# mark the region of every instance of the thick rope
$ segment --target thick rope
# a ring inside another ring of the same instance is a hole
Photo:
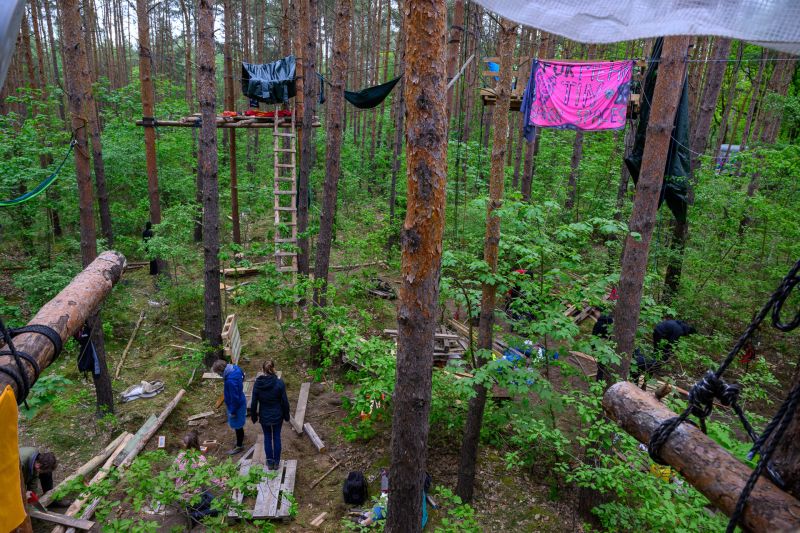
[[[723,380],[722,376],[743,346],[748,342],[768,314],[772,313],[772,325],[783,332],[791,331],[800,325],[800,311],[796,314],[791,322],[782,324],[780,316],[782,308],[794,288],[800,281],[800,260],[798,260],[783,279],[780,284],[731,349],[716,371],[709,370],[702,379],[693,386],[689,393],[688,407],[678,416],[668,419],[661,423],[651,436],[648,446],[648,453],[655,462],[664,465],[668,464],[660,457],[660,451],[674,430],[692,414],[700,419],[701,428],[705,433],[705,420],[712,412],[715,399],[723,405],[732,407],[755,445],[749,455],[750,459],[757,453],[761,454],[759,462],[741,493],[734,512],[731,516],[727,531],[732,532],[735,528],[751,491],[764,468],[779,486],[779,481],[767,466],[770,457],[800,402],[800,387],[795,387],[759,438],[757,436],[738,403],[738,398],[742,388],[737,384],[728,384]],[[774,435],[768,447],[762,451],[763,444]]]
[[[33,385],[41,374],[41,368],[36,358],[25,352],[17,350],[13,342],[13,338],[24,333],[33,333],[43,335],[52,343],[54,350],[53,359],[57,358],[63,347],[63,343],[59,334],[47,325],[36,324],[14,329],[8,329],[0,317],[0,334],[8,350],[0,350],[0,356],[7,355],[12,356],[17,367],[0,366],[0,372],[10,376],[17,387],[17,404],[24,403],[27,409],[27,398]],[[33,382],[29,381],[23,361],[27,362],[33,370]]]

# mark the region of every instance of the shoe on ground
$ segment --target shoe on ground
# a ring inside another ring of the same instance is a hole
[[[240,447],[235,447],[227,452],[226,451],[226,455],[232,456],[243,452],[244,451],[244,447],[242,446],[238,446]]]

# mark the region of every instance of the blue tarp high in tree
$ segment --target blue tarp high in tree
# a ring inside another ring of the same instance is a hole
[[[659,207],[665,201],[678,222],[685,222],[687,216],[690,167],[688,94],[688,85],[685,77],[677,111],[675,117],[668,152],[662,187],[659,199]],[[636,132],[634,144],[631,153],[624,161],[635,183],[638,182],[642,161],[650,112],[664,38],[658,38],[655,43],[646,77],[639,123]]]
[[[366,88],[356,92],[344,90],[344,98],[352,105],[360,109],[368,109],[373,108],[380,104],[388,95],[391,92],[402,76],[396,78],[383,84]]]
[[[267,64],[258,64],[242,63],[242,92],[247,97],[266,104],[276,104],[285,103],[296,94],[295,76],[296,72],[296,64],[294,56],[287,56],[286,58]]]

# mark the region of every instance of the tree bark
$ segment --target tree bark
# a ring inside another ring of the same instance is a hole
[[[309,204],[309,181],[314,159],[314,136],[313,121],[317,100],[316,51],[317,0],[300,0],[300,31],[303,60],[303,101],[304,99],[301,134],[301,149],[300,168],[297,185],[298,203],[297,207],[298,239],[298,269],[301,274],[308,275],[310,271],[309,242],[305,234],[308,228]]]
[[[494,117],[494,137],[492,149],[489,194],[490,198],[487,207],[486,227],[484,247],[484,259],[493,275],[497,272],[498,248],[500,237],[500,219],[496,211],[502,207],[504,188],[504,173],[508,120],[508,112],[503,112],[509,108],[512,72],[512,55],[515,43],[517,26],[502,18],[500,25],[498,52],[500,63],[500,79],[495,88],[497,95]],[[478,449],[483,415],[487,393],[486,387],[478,383],[475,387],[476,394],[469,402],[465,431],[460,452],[458,480],[456,492],[465,502],[472,502]],[[496,285],[483,282],[478,337],[478,349],[491,351],[493,340],[493,332],[496,292]],[[485,362],[480,354],[476,359],[480,367]]]
[[[404,135],[405,107],[405,83],[403,76],[396,86],[394,100],[395,107],[394,114],[394,134],[392,166],[389,201],[390,224],[394,221],[396,208],[397,192],[397,179],[400,169]],[[400,19],[396,43],[396,58],[395,75],[399,75],[405,68],[406,31],[404,10],[405,0],[398,0],[398,11],[400,15]]]
[[[27,325],[44,325],[54,329],[65,343],[96,313],[103,301],[122,276],[126,262],[125,257],[118,252],[106,251],[101,254],[93,261],[50,301],[43,305]],[[24,333],[14,338],[14,345],[17,350],[31,355],[38,363],[43,372],[53,361],[54,349],[50,341],[42,335],[33,333]],[[0,390],[4,390],[6,386],[11,386],[18,399],[21,392],[11,377],[4,373],[0,373]],[[29,384],[33,384],[35,376],[31,364],[24,365]],[[11,356],[0,356],[0,366],[16,366]]]
[[[447,159],[446,56],[446,3],[433,0],[415,0],[407,3],[401,11],[405,18],[407,71],[415,74],[406,77],[405,90],[407,133],[407,208],[401,236],[402,255],[401,274],[402,279],[398,308],[398,341],[396,375],[393,403],[389,505],[394,511],[388,514],[386,529],[389,533],[413,533],[421,531],[422,493],[426,465],[431,401],[433,340],[437,319],[442,241],[445,219]]]
[[[637,121],[629,120],[628,126],[625,130],[623,141],[624,145],[623,156],[623,162],[620,166],[620,179],[617,192],[616,203],[616,207],[614,215],[614,219],[618,221],[622,219],[622,210],[625,198],[627,194],[629,181],[631,176],[626,164],[624,163],[624,159],[628,157],[632,150],[635,140],[637,125]]]
[[[224,102],[226,110],[235,111],[235,98],[233,78],[233,61],[231,49],[231,43],[234,33],[231,0],[224,0],[224,21],[225,35],[223,47],[224,59]],[[229,129],[228,136],[231,200],[232,236],[234,244],[241,244],[240,222],[238,204],[238,171],[236,141],[236,129]]]
[[[631,355],[633,351],[640,312],[640,303],[649,250],[664,173],[671,134],[682,89],[686,65],[685,60],[689,42],[689,37],[666,37],[653,97],[653,105],[646,134],[647,138],[644,150],[642,167],[637,189],[623,253],[619,287],[619,298],[614,313],[614,334],[618,352],[622,356],[621,364],[614,369],[623,377],[628,376]],[[634,238],[633,233],[638,233],[640,238]]]
[[[150,32],[149,17],[147,9],[147,0],[136,0],[136,7],[139,42],[139,78],[140,76],[143,120],[148,120],[154,118],[154,87],[151,75],[152,63],[150,44]],[[149,210],[150,222],[154,225],[161,223],[161,212],[157,165],[156,161],[155,128],[147,125],[144,129],[146,165],[148,184]],[[159,274],[166,274],[167,270],[164,261],[157,258]]]
[[[342,117],[344,106],[344,85],[350,47],[350,37],[349,33],[352,5],[352,0],[337,0],[335,11],[334,42],[331,66],[331,88],[327,106],[328,118],[326,169],[319,234],[317,240],[315,264],[315,278],[320,285],[315,286],[313,296],[314,308],[322,308],[326,306],[327,279],[329,271],[330,251],[334,227],[338,182],[340,176],[341,148],[343,134]]]
[[[448,45],[447,80],[449,84],[457,72],[461,40],[464,29],[464,0],[455,0],[453,11],[453,16]],[[453,95],[457,84],[455,84],[447,90],[447,98],[448,122],[453,112]]]
[[[63,18],[65,58],[64,67],[72,129],[75,143],[74,154],[79,197],[81,248],[82,263],[84,268],[90,265],[97,256],[96,234],[93,209],[93,196],[86,126],[87,101],[91,101],[90,76],[85,46],[81,30],[80,6],[78,0],[61,0],[61,9]],[[87,321],[92,331],[92,337],[99,363],[100,373],[93,376],[96,393],[98,415],[114,412],[113,396],[104,347],[102,326],[99,311],[89,317]]]
[[[684,422],[675,430],[661,449],[661,457],[678,471],[695,488],[710,500],[712,504],[729,516],[733,513],[738,497],[751,473],[751,469],[738,460],[694,426]],[[642,443],[648,443],[651,436],[661,423],[677,415],[651,395],[631,383],[620,382],[607,389],[603,399],[603,406],[606,413],[626,431]],[[800,517],[800,502],[771,483],[766,476],[761,476],[750,495],[739,525],[746,531],[795,531]],[[796,457],[797,441],[788,439],[784,434],[784,442],[795,448]]]
[[[577,194],[577,188],[578,172],[583,150],[583,131],[577,130],[573,144],[573,150],[570,167],[570,173],[567,186],[567,198],[565,204],[565,210],[571,210],[574,208]]]
[[[216,117],[215,47],[214,40],[214,0],[199,0],[198,9],[198,29],[197,52],[198,62],[197,89],[202,121],[199,144],[200,148],[198,155],[198,174],[203,184],[203,237],[204,259],[204,323],[203,338],[210,346],[203,360],[208,367],[217,359],[222,356],[221,322],[221,300],[219,284],[219,214],[217,138],[215,121]]]
[[[180,0],[180,6],[183,18],[184,29],[185,63],[185,97],[189,113],[192,113],[194,108],[194,99],[193,95],[191,54],[192,46],[192,32],[189,12],[186,4],[186,0]]]
[[[711,123],[715,113],[726,66],[731,47],[732,39],[719,37],[715,41],[714,50],[712,61],[708,66],[708,72],[706,76],[706,84],[702,94],[698,115],[691,141],[691,169],[693,173],[698,169],[700,157],[707,147]]]

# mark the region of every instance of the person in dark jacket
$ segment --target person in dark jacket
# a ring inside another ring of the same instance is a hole
[[[43,495],[53,489],[53,472],[58,464],[55,455],[49,452],[41,453],[36,447],[19,447],[20,466],[23,475],[23,479],[27,492],[33,492],[39,495]],[[38,490],[37,483],[41,485],[41,492],[37,492]]]
[[[283,421],[290,421],[290,408],[284,382],[276,375],[274,361],[265,361],[262,368],[263,374],[256,379],[251,400],[251,419],[253,423],[260,422],[264,435],[264,443],[265,453],[268,469],[273,470],[277,469],[279,465],[281,452],[281,430]]]
[[[608,340],[611,338],[611,333],[610,328],[613,324],[613,317],[609,315],[601,315],[594,324],[592,331],[592,335],[596,337]],[[608,371],[607,367],[598,361],[597,364],[597,369],[596,380],[601,381],[605,379],[605,376]]]
[[[142,233],[142,237],[145,244],[145,248],[149,254],[148,244],[147,244],[150,239],[154,237],[154,233],[152,229],[152,223],[148,221],[144,230]],[[156,259],[151,259],[149,266],[149,275],[158,275],[158,264]]]
[[[224,387],[224,401],[226,405],[228,416],[228,422],[231,428],[235,430],[236,438],[236,443],[233,449],[227,452],[228,455],[235,455],[244,451],[243,445],[244,437],[244,425],[246,420],[247,402],[243,389],[244,375],[242,370],[239,366],[228,363],[221,359],[217,359],[212,366],[212,371],[223,377]]]
[[[685,322],[681,320],[665,320],[658,323],[653,330],[653,344],[655,357],[663,363],[667,362],[672,357],[674,346],[678,339],[684,336],[696,333],[696,329]]]

